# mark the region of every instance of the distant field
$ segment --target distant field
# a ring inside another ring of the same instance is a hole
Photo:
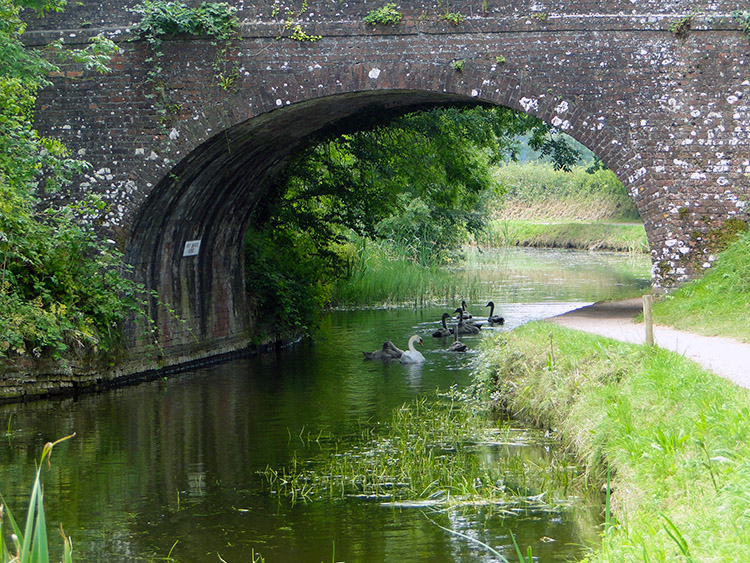
[[[517,246],[559,248],[571,248],[589,250],[601,250],[625,252],[647,253],[649,248],[644,226],[639,223],[570,222],[556,223],[541,223],[517,220],[495,220],[490,223],[485,239],[479,241],[480,245],[490,247]]]
[[[542,222],[589,221],[624,222],[641,222],[636,208],[623,185],[611,170],[599,170],[589,174],[584,167],[576,167],[571,172],[555,171],[551,164],[540,162],[524,163],[511,163],[497,168],[493,174],[503,190],[503,195],[499,197],[492,217],[496,219],[509,219]]]

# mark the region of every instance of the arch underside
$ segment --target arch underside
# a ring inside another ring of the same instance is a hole
[[[311,99],[276,109],[239,123],[211,137],[178,163],[152,190],[132,226],[126,257],[135,268],[139,281],[158,292],[162,305],[152,304],[151,316],[155,320],[162,346],[173,353],[195,355],[196,351],[215,349],[223,341],[231,348],[242,346],[253,338],[253,310],[245,289],[244,237],[250,215],[297,152],[312,143],[341,134],[369,128],[398,115],[439,106],[491,104],[495,102],[464,94],[417,90],[368,90]],[[201,241],[197,255],[183,256],[187,241]]]

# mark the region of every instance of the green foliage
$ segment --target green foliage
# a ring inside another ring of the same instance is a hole
[[[463,59],[459,59],[461,60],[456,60],[452,62],[452,68],[458,72],[463,72],[465,65],[465,60]]]
[[[330,288],[329,280],[333,278],[332,263],[320,255],[308,233],[274,221],[258,229],[251,229],[246,236],[247,288],[255,304],[256,312],[261,329],[266,335],[277,337],[295,335],[313,327],[316,323],[318,314],[328,300]]]
[[[738,22],[742,31],[745,35],[749,42],[750,40],[750,11],[741,11],[737,10],[732,13],[733,18]]]
[[[19,5],[6,1],[0,2],[3,24],[0,28],[0,202],[0,356],[51,354],[56,357],[71,351],[111,349],[117,340],[119,323],[129,312],[137,309],[136,287],[121,277],[121,257],[112,244],[101,238],[94,229],[107,211],[100,199],[92,198],[75,205],[50,206],[39,212],[41,194],[62,191],[73,176],[86,168],[87,163],[71,158],[68,149],[55,139],[41,137],[32,125],[36,91],[48,84],[48,73],[60,70],[37,50],[24,48],[19,37],[26,26],[21,22]],[[54,45],[55,53],[64,53],[71,62],[92,71],[104,72],[113,46],[101,39],[85,50],[63,50],[60,44]],[[38,5],[37,10],[47,11],[46,5]]]
[[[556,170],[562,170],[569,172],[574,165],[580,160],[580,152],[568,142],[566,138],[561,135],[555,135],[550,137],[545,135],[533,135],[529,140],[529,144],[530,148],[541,152],[542,157],[549,157],[552,161]]]
[[[459,13],[455,12],[446,12],[440,16],[440,19],[447,21],[456,26],[460,24],[465,20],[465,16]]]
[[[24,529],[19,526],[8,507],[0,504],[0,563],[49,563],[50,559],[47,531],[47,525],[44,508],[41,481],[41,471],[45,460],[49,460],[54,446],[74,436],[74,434],[45,445],[37,470],[30,498]],[[63,563],[72,563],[72,542],[64,533],[61,526],[60,530],[63,540]],[[8,544],[6,531],[14,535],[12,546]],[[6,525],[6,517],[9,525]]]
[[[397,9],[395,3],[388,3],[380,8],[371,11],[365,16],[364,21],[369,24],[374,26],[377,25],[396,25],[402,20],[402,14]]]
[[[291,8],[286,8],[285,16],[283,22],[282,35],[290,31],[289,37],[294,40],[302,42],[314,42],[323,38],[319,35],[312,35],[305,32],[297,21],[308,8],[308,0],[304,0],[299,10],[295,10]],[[279,14],[281,8],[279,4],[274,4],[271,15],[274,17]],[[281,35],[276,38],[281,39]]]
[[[308,34],[302,30],[301,25],[297,24],[293,28],[290,38],[297,41],[306,42],[314,42],[322,39],[322,35],[312,35]]]
[[[195,9],[179,1],[145,0],[141,3],[128,11],[141,15],[141,20],[131,27],[131,31],[136,37],[147,40],[152,47],[157,51],[161,43],[161,37],[165,35],[183,35],[208,36],[223,41],[231,39],[238,24],[238,20],[235,14],[237,9],[223,2],[212,3],[204,2]]]

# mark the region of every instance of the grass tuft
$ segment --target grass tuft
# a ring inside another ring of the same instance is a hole
[[[50,443],[45,444],[32,488],[24,529],[22,531],[5,502],[0,507],[0,563],[49,563],[50,559],[47,532],[47,526],[44,508],[41,481],[41,471],[45,460],[49,461],[53,448],[58,444],[73,437],[74,434]],[[63,563],[72,563],[72,540],[66,536],[61,527],[60,532],[63,538]],[[7,533],[11,534],[10,546],[6,540]]]

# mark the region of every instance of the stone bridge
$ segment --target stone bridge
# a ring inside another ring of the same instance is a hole
[[[27,43],[40,46],[60,36],[75,45],[102,31],[122,48],[107,77],[68,67],[39,98],[38,127],[46,134],[58,137],[94,166],[79,184],[103,195],[112,205],[110,223],[138,276],[185,320],[179,323],[159,305],[153,311],[168,364],[241,348],[252,339],[253,307],[245,292],[243,242],[248,215],[266,195],[267,187],[296,151],[313,140],[351,130],[394,113],[457,103],[502,105],[537,116],[587,145],[618,175],[638,207],[651,244],[654,285],[665,287],[700,273],[715,258],[712,243],[730,219],[745,221],[750,169],[750,40],[732,13],[742,6],[733,1],[615,0],[503,0],[400,3],[403,20],[395,26],[369,25],[363,21],[368,12],[385,4],[365,0],[327,1],[233,0],[242,25],[227,49],[204,37],[166,37],[156,62],[146,41],[130,41],[129,27],[140,18],[130,10],[136,0],[81,0],[62,13],[30,22]],[[464,21],[449,22],[448,14],[462,14]]]

